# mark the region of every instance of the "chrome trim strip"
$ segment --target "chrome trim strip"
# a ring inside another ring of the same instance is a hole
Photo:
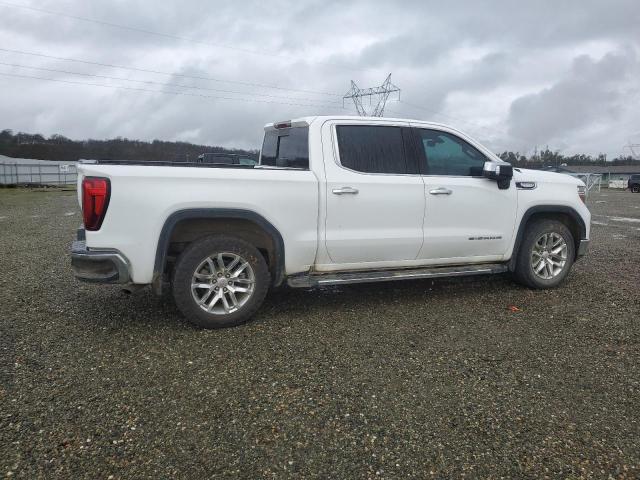
[[[322,286],[344,284],[369,283],[389,281],[432,278],[440,278],[501,273],[508,271],[508,264],[484,264],[486,265],[451,267],[436,267],[420,269],[402,270],[383,270],[374,272],[369,271],[328,274],[317,274],[289,277],[288,282],[289,286],[309,288],[315,286]]]
[[[520,190],[532,190],[537,188],[537,184],[536,182],[528,181],[519,181],[517,182],[516,183],[516,188]],[[526,186],[523,185],[526,184],[530,184]]]
[[[374,277],[361,277],[349,279],[341,279],[319,280],[316,282],[320,285],[329,285],[349,283],[368,283],[386,281],[426,278],[459,276],[481,274],[487,274],[492,273],[492,269],[484,269],[480,270],[463,270],[454,272],[422,273],[397,275]]]

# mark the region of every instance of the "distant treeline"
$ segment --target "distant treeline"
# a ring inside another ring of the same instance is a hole
[[[10,157],[49,160],[74,161],[81,159],[95,159],[99,160],[114,159],[121,159],[143,161],[195,161],[201,153],[231,153],[256,158],[258,152],[254,150],[228,149],[218,146],[198,145],[185,142],[172,142],[156,140],[150,142],[120,138],[105,140],[86,140],[78,141],[69,139],[61,135],[53,135],[47,138],[40,134],[14,133],[8,129],[0,132],[0,154]]]
[[[198,145],[185,142],[171,142],[156,140],[150,142],[120,138],[105,140],[89,140],[75,141],[60,135],[53,135],[47,138],[40,134],[16,133],[8,129],[0,132],[0,155],[18,158],[27,158],[49,160],[74,161],[82,158],[102,160],[111,159],[121,159],[143,161],[194,161],[201,153],[233,153],[257,159],[258,150],[227,149],[217,146]],[[594,156],[582,154],[566,156],[547,148],[529,156],[510,151],[499,154],[502,159],[516,166],[531,168],[541,168],[546,166],[575,165],[640,165],[640,160],[635,160],[630,156],[622,156],[609,160],[603,155]]]
[[[620,156],[609,160],[606,155],[602,154],[595,156],[580,154],[566,156],[546,148],[528,157],[518,152],[502,152],[499,157],[515,166],[530,168],[542,168],[547,166],[576,165],[601,165],[605,166],[620,165],[640,165],[640,160],[636,160],[630,156]]]

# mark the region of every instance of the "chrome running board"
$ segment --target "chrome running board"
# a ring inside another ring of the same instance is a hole
[[[288,285],[295,288],[308,288],[320,286],[347,284],[381,282],[388,281],[465,276],[502,273],[508,271],[508,266],[505,262],[498,264],[488,264],[457,266],[420,268],[416,269],[404,269],[331,273],[316,273],[291,276],[287,280]]]

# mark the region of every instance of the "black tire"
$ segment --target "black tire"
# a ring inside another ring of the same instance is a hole
[[[174,272],[172,285],[173,295],[177,306],[188,321],[202,328],[212,329],[236,326],[245,322],[251,318],[262,304],[270,285],[270,274],[264,258],[260,252],[251,244],[239,238],[221,235],[205,237],[190,244],[178,258]],[[250,266],[253,272],[254,280],[253,292],[244,303],[235,311],[217,314],[206,311],[197,303],[191,290],[192,280],[197,268],[208,258],[224,252],[237,255],[246,261]]]
[[[531,288],[538,289],[554,288],[563,282],[567,276],[575,259],[575,245],[573,236],[567,226],[559,221],[547,219],[542,219],[534,221],[527,226],[516,257],[515,279],[520,283]],[[553,278],[545,279],[538,275],[534,270],[532,262],[534,247],[537,241],[545,234],[550,234],[552,233],[560,235],[563,239],[567,247],[565,264],[562,268]]]
[[[632,184],[631,191],[633,193],[640,193],[640,185],[636,184],[634,184],[633,186]]]

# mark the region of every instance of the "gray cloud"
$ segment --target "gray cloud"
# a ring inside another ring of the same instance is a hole
[[[639,130],[637,77],[640,40],[637,30],[639,11],[636,0],[543,2],[426,2],[422,0],[387,2],[322,0],[225,2],[202,0],[153,2],[146,0],[100,2],[19,0],[29,5],[194,40],[186,41],[0,5],[0,47],[173,73],[169,76],[0,52],[0,62],[204,88],[245,92],[244,95],[43,72],[0,65],[0,128],[62,134],[76,138],[121,136],[146,139],[176,139],[238,147],[257,147],[263,123],[302,115],[352,113],[354,108],[343,109],[340,97],[186,78],[179,75],[210,77],[320,92],[345,93],[351,78],[364,87],[379,84],[390,71],[402,90],[403,103],[389,103],[389,114],[448,122],[484,140],[493,148],[526,150],[542,144],[571,151],[619,153],[625,139]],[[2,73],[36,76],[68,81],[182,92],[235,99],[206,98],[5,77]],[[245,102],[238,98],[282,103]]]
[[[562,78],[550,87],[542,89],[538,92],[520,97],[512,103],[508,118],[510,134],[517,137],[528,139],[536,143],[550,142],[566,136],[579,129],[599,124],[612,123],[620,118],[634,92],[624,90],[626,85],[636,81],[640,72],[640,62],[632,49],[607,53],[598,61],[587,55],[580,55],[573,60],[570,68]]]

